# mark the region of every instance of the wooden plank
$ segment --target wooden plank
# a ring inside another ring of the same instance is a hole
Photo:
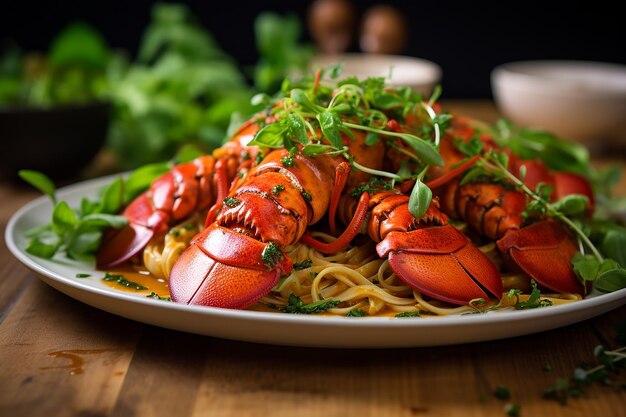
[[[111,415],[117,417],[155,417],[188,416],[195,401],[205,358],[213,339],[159,328],[145,325],[140,342],[137,346],[134,356],[116,405]]]
[[[0,379],[2,387],[0,391],[0,416],[47,416],[106,415],[113,408],[133,353],[139,327],[137,323],[111,315],[73,300],[35,279],[21,295],[14,308],[0,326]]]

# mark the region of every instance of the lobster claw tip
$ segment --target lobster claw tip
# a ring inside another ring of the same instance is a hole
[[[540,285],[556,292],[583,294],[583,289],[572,269],[570,262],[577,249],[574,242],[566,229],[553,221],[542,221],[521,229],[510,229],[497,243],[499,250],[507,255],[508,259],[520,268]]]
[[[98,269],[107,269],[121,264],[127,261],[140,252],[148,243],[154,235],[154,230],[150,228],[134,223],[130,223],[121,229],[111,229],[106,231],[103,237],[102,243],[96,257],[96,265]]]
[[[401,232],[392,232],[376,247],[380,256],[388,255],[390,264],[394,272],[408,285],[433,298],[462,306],[477,298],[489,299],[491,296],[500,299],[502,295],[502,282],[498,270],[489,259],[460,232],[450,225],[420,229],[405,233]]]
[[[222,227],[212,225],[195,238],[190,247],[183,252],[171,271],[169,281],[170,293],[173,301],[189,304],[235,309],[242,309],[252,305],[269,292],[277,284],[281,274],[291,271],[291,260],[286,256],[273,268],[266,267],[262,260],[262,253],[267,245],[252,238]]]

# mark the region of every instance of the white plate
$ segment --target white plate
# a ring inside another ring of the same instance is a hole
[[[565,305],[522,311],[502,311],[493,313],[429,318],[356,318],[309,316],[232,310],[184,305],[151,299],[144,296],[118,291],[104,285],[98,278],[101,274],[85,263],[50,261],[32,256],[25,252],[27,241],[23,233],[32,227],[49,222],[52,207],[48,197],[41,197],[28,204],[15,213],[8,223],[5,235],[7,246],[20,261],[40,275],[43,281],[67,295],[95,307],[115,314],[149,324],[188,332],[236,340],[285,345],[352,348],[357,347],[401,347],[442,345],[491,340],[533,333],[560,327],[599,315],[626,303],[626,289]],[[100,187],[112,180],[108,177],[77,184],[60,190],[57,195],[76,208],[82,196],[93,196]],[[92,278],[75,278],[77,273],[92,273]]]

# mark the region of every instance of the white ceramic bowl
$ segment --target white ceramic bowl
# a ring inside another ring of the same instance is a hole
[[[326,55],[320,55],[313,58],[312,68],[325,67],[343,62],[344,66],[342,77],[356,76],[360,79],[371,77],[387,77],[390,85],[399,86],[409,86],[415,91],[427,96],[431,94],[435,86],[441,79],[441,68],[436,64],[430,61],[418,58],[406,56],[357,53],[348,54]]]
[[[626,141],[626,66],[606,63],[579,61],[525,61],[505,64],[495,68],[491,75],[492,88],[495,100],[501,112],[515,123],[521,126],[545,129],[563,137],[582,141],[591,145],[613,141],[613,146],[618,141]]]

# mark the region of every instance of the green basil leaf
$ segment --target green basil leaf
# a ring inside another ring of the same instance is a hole
[[[82,216],[83,216],[96,212],[98,208],[98,205],[87,198],[83,197],[81,200],[80,207],[80,212]]]
[[[98,231],[89,232],[77,234],[70,244],[67,249],[69,256],[73,258],[76,258],[83,255],[94,253],[98,250],[102,236],[102,232]]]
[[[30,254],[36,256],[47,259],[49,259],[53,257],[59,248],[61,244],[60,240],[53,242],[48,243],[43,241],[38,238],[33,238],[35,239],[30,240],[25,250]]]
[[[610,258],[613,259],[623,267],[626,267],[626,229],[622,228],[609,230],[604,237],[600,246],[600,248],[605,255]]]
[[[284,123],[276,122],[277,123],[270,124],[258,131],[253,140],[247,145],[252,146],[256,146],[274,148],[282,148],[284,144],[284,138],[288,131],[288,127]]]
[[[435,147],[431,143],[424,140],[415,136],[407,134],[401,134],[401,138],[414,150],[416,154],[425,165],[438,166],[443,166],[444,162],[441,156]]]
[[[583,195],[572,194],[564,197],[554,203],[551,204],[551,207],[556,210],[559,211],[567,216],[575,216],[580,215],[584,213],[588,205],[589,201],[588,197]]]
[[[626,288],[626,269],[618,268],[620,269],[613,269],[603,272],[596,280],[594,284],[594,288],[600,291],[605,292],[611,292]]]
[[[54,204],[56,204],[56,188],[54,184],[50,178],[44,174],[40,172],[31,170],[21,170],[17,173],[22,179],[40,191],[44,194],[49,196]]]
[[[293,101],[301,106],[305,110],[315,113],[319,113],[323,109],[313,103],[308,96],[303,90],[297,88],[293,88],[290,95]]]
[[[52,218],[52,227],[57,235],[61,236],[68,232],[72,230],[78,225],[79,221],[75,213],[69,206],[66,201],[60,201],[55,207],[53,211]]]
[[[123,205],[124,194],[123,193],[123,181],[121,178],[117,178],[104,189],[101,200],[100,205],[100,212],[105,213],[117,213]]]
[[[380,139],[379,135],[373,132],[368,132],[365,138],[365,141],[364,141],[367,146],[373,146],[377,144],[380,140]]]
[[[333,147],[338,149],[342,148],[343,144],[340,133],[340,129],[342,122],[338,115],[336,113],[329,111],[325,111],[317,115],[318,120],[323,134]]]
[[[101,213],[95,213],[83,217],[80,222],[80,228],[103,227],[122,228],[128,224],[128,220],[125,216]]]
[[[415,184],[411,193],[409,201],[409,211],[417,220],[424,216],[429,207],[431,203],[432,197],[432,191],[422,181],[418,179]]]
[[[297,140],[300,144],[306,145],[310,143],[309,137],[307,133],[306,127],[302,118],[290,112],[287,117],[287,124],[289,127],[289,134]]]
[[[596,279],[600,268],[600,262],[592,255],[584,255],[579,252],[577,252],[572,258],[571,262],[575,273],[584,281],[592,281]]]

